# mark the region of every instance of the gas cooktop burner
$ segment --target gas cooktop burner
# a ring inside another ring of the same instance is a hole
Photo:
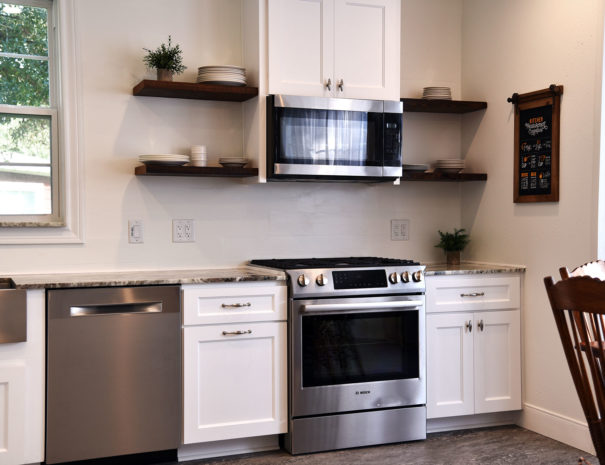
[[[368,267],[391,266],[398,266],[419,265],[419,263],[412,260],[384,258],[380,257],[339,257],[337,258],[317,258],[295,259],[281,259],[251,260],[250,264],[286,270],[321,268],[355,268]]]

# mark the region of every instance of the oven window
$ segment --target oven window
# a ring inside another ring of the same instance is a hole
[[[303,387],[307,387],[411,378],[419,378],[419,360],[418,311],[403,311],[399,312],[309,316],[302,317],[302,341]]]
[[[288,164],[333,165],[348,166],[382,166],[382,114],[350,111],[286,108],[276,108],[279,128],[279,139],[277,144],[276,162]]]

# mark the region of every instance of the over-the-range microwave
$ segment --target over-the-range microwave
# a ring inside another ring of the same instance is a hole
[[[364,100],[354,99],[311,97],[286,95],[267,95],[267,178],[271,181],[287,180],[310,181],[384,181],[396,179],[402,175],[402,103],[398,101]]]

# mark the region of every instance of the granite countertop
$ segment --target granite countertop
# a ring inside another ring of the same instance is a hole
[[[14,275],[10,276],[16,287],[21,289],[95,287],[152,285],[188,284],[264,281],[286,281],[286,274],[279,271],[254,267],[243,266],[236,268],[204,269],[194,270],[162,270],[101,272],[93,273],[88,272],[74,273],[32,274]]]
[[[461,265],[447,265],[442,263],[438,264],[426,264],[425,276],[448,275],[488,274],[505,273],[514,273],[525,272],[526,267],[521,265],[509,265],[495,264],[476,262],[461,262]]]

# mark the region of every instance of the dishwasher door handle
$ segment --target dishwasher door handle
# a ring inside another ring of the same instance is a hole
[[[74,317],[100,315],[130,314],[153,313],[162,313],[162,302],[140,302],[138,303],[127,303],[113,304],[97,305],[75,306],[70,306],[70,316]]]

